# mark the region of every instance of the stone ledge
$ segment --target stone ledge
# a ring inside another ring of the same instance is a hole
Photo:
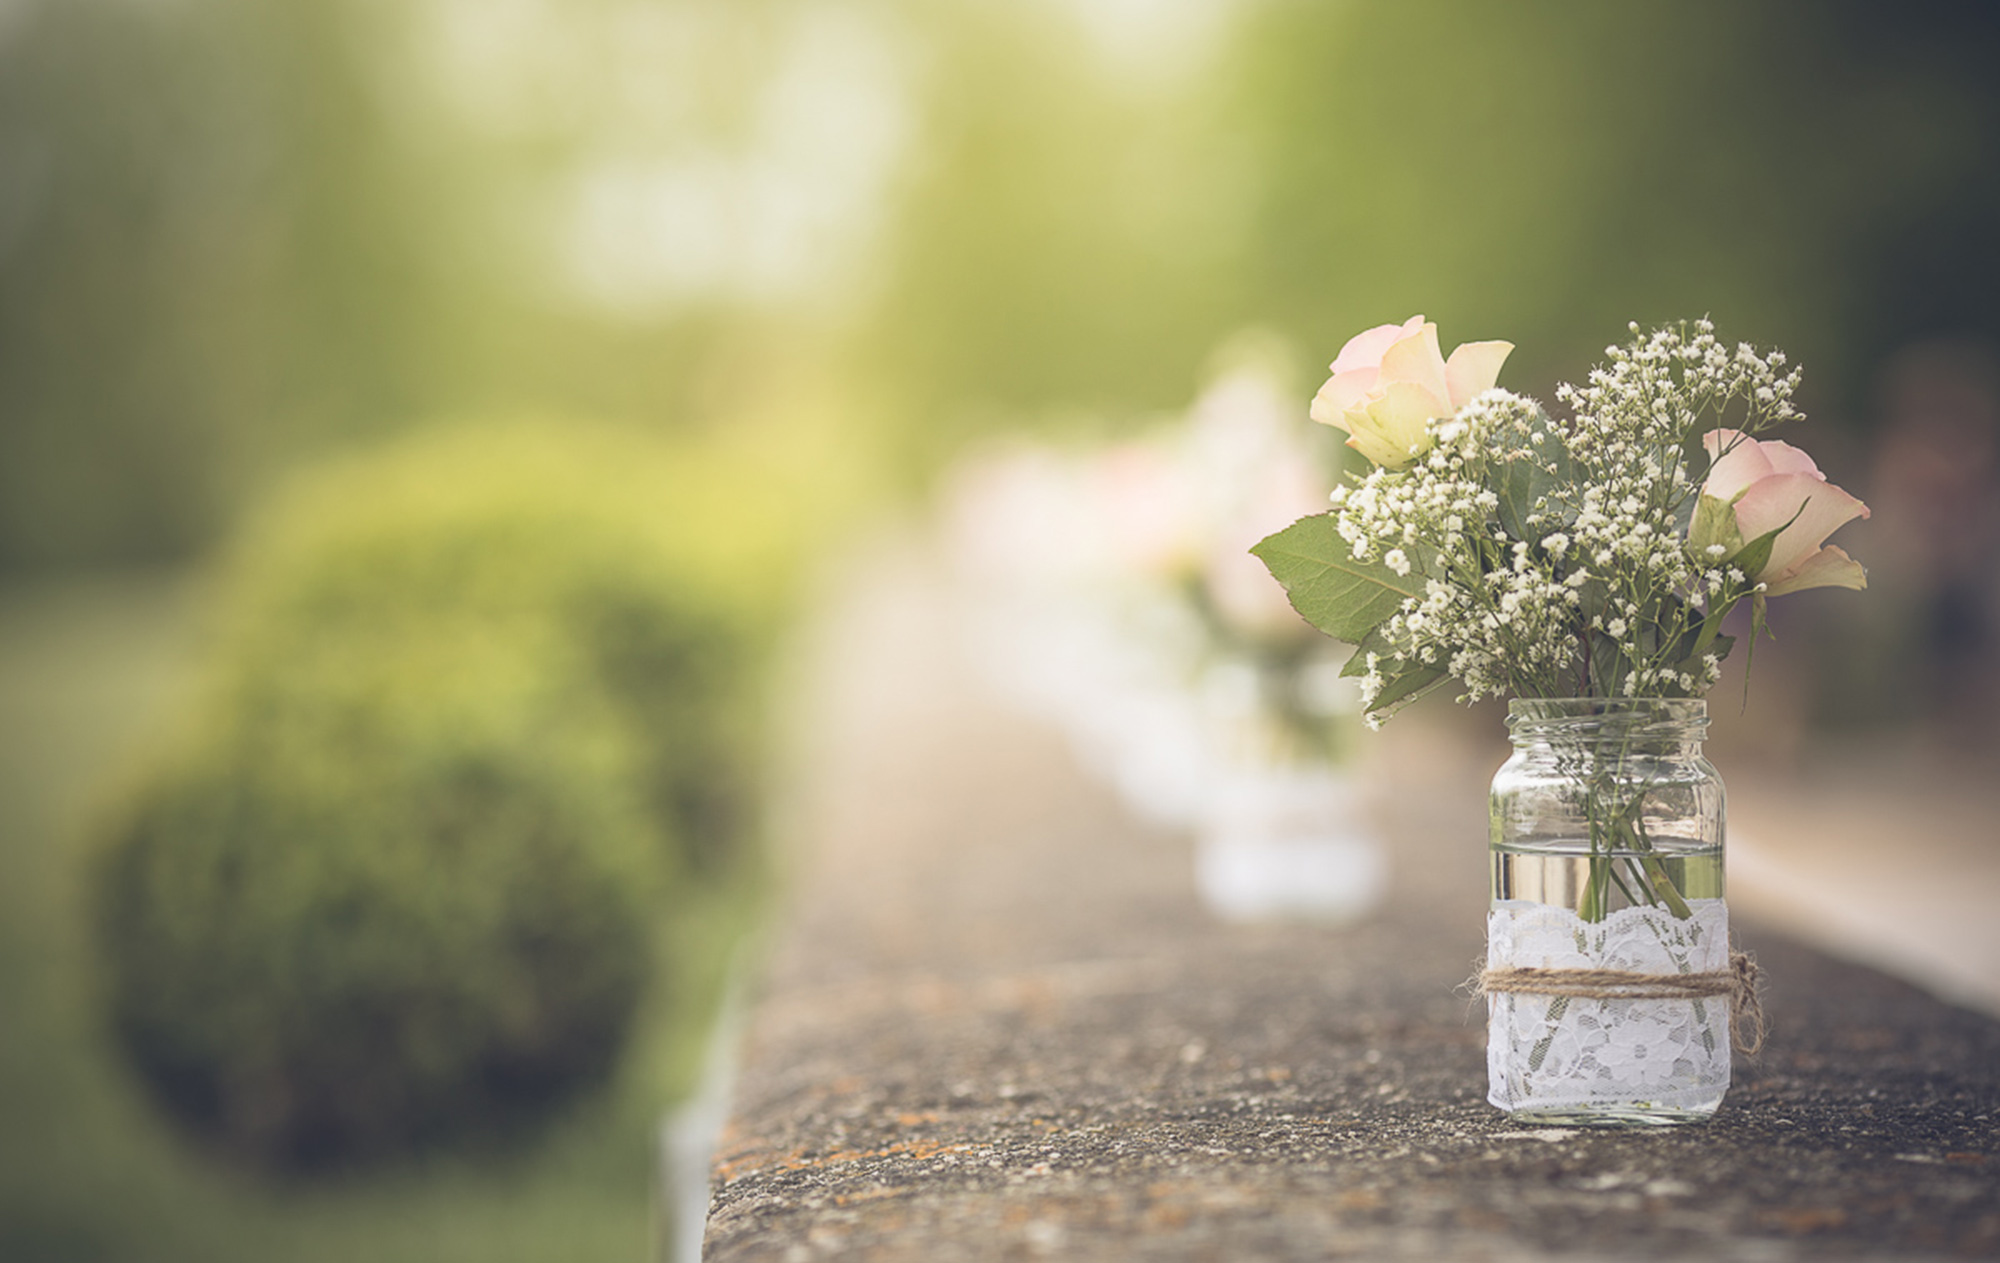
[[[1179,978],[1145,967],[1104,968],[1147,984],[1119,990],[1078,986],[1059,969],[998,984],[924,979],[891,989],[844,1020],[801,1021],[782,1001],[757,1014],[738,1109],[718,1159],[708,1258],[1108,1258],[1539,1257],[1569,1253],[1671,1257],[1980,1256],[2000,1253],[2000,1158],[1992,1152],[2000,1037],[1995,1023],[1779,940],[1752,940],[1787,992],[1842,993],[1841,1003],[1773,1002],[1780,1036],[1760,1062],[1745,1065],[1719,1119],[1703,1128],[1610,1132],[1520,1127],[1484,1104],[1479,1024],[1441,981],[1427,1001],[1392,1003],[1296,962],[1335,946],[1303,935],[1287,951],[1191,953]],[[1343,936],[1349,962],[1399,947],[1384,926]]]

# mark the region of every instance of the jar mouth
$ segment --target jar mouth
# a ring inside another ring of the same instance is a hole
[[[1510,733],[1522,735],[1551,730],[1573,732],[1609,729],[1638,733],[1650,731],[1699,738],[1709,725],[1705,698],[1596,698],[1592,697],[1518,698],[1510,699],[1507,725]]]
[[[1516,697],[1509,700],[1509,716],[1530,715],[1554,718],[1605,716],[1657,715],[1663,718],[1697,718],[1706,716],[1706,700],[1702,698],[1621,698],[1575,697],[1535,698]]]

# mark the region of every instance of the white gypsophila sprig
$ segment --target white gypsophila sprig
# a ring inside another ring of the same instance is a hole
[[[1489,484],[1495,455],[1515,454],[1525,436],[1546,420],[1533,402],[1498,389],[1479,396],[1455,417],[1433,425],[1435,443],[1422,461],[1406,471],[1377,470],[1335,495],[1335,527],[1358,561],[1380,559],[1400,573],[1419,573],[1425,581],[1422,593],[1407,598],[1381,627],[1362,684],[1364,703],[1370,710],[1390,680],[1411,671],[1440,671],[1461,681],[1464,701],[1520,690],[1525,682],[1561,671],[1574,651],[1566,635],[1580,597],[1544,561],[1543,553],[1510,540],[1498,524],[1499,498]]]
[[[1627,446],[1624,454],[1666,456],[1656,445],[1676,445],[1706,427],[1702,419],[1741,401],[1746,416],[1733,427],[1752,434],[1799,416],[1791,400],[1801,379],[1798,370],[1784,371],[1786,357],[1777,349],[1763,355],[1747,343],[1728,349],[1715,338],[1711,322],[1703,319],[1670,325],[1643,336],[1637,323],[1628,326],[1635,337],[1629,345],[1607,347],[1607,364],[1593,369],[1582,388],[1563,383],[1556,396],[1575,413],[1577,437],[1588,447],[1593,434]]]
[[[1672,325],[1643,336],[1634,324],[1631,344],[1607,348],[1607,364],[1592,371],[1584,387],[1562,386],[1557,397],[1574,409],[1567,445],[1584,502],[1576,524],[1575,545],[1599,570],[1604,600],[1592,604],[1588,635],[1609,637],[1617,653],[1594,652],[1586,663],[1611,678],[1596,681],[1608,693],[1637,697],[1695,694],[1713,684],[1720,667],[1703,659],[1693,669],[1676,665],[1674,651],[1700,612],[1695,603],[1713,600],[1730,580],[1711,573],[1681,545],[1701,485],[1688,463],[1699,449],[1700,434],[1721,424],[1725,412],[1740,404],[1743,414],[1736,427],[1751,434],[1798,416],[1792,400],[1799,381],[1798,370],[1785,371],[1783,352],[1760,353],[1747,344],[1725,349],[1706,319]]]

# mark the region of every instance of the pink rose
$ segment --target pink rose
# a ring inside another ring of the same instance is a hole
[[[1457,347],[1448,361],[1441,355],[1436,326],[1418,314],[1401,325],[1384,324],[1350,338],[1331,366],[1332,377],[1321,387],[1311,406],[1311,419],[1350,433],[1348,444],[1381,466],[1399,469],[1431,447],[1430,420],[1452,416],[1475,396],[1493,387],[1499,370],[1514,345],[1503,341],[1468,343]]]
[[[1779,528],[1768,563],[1750,579],[1766,584],[1765,596],[1773,596],[1820,586],[1866,588],[1865,570],[1837,547],[1822,545],[1826,537],[1845,522],[1871,516],[1866,505],[1826,479],[1806,453],[1784,442],[1755,440],[1737,430],[1720,429],[1704,434],[1704,444],[1713,461],[1689,538],[1698,555],[1718,544],[1731,556],[1748,542]],[[1733,509],[1733,518],[1721,510],[1726,506]]]

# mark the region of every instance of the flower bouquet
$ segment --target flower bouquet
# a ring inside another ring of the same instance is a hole
[[[1721,344],[1706,319],[1633,334],[1578,386],[1558,388],[1567,418],[1493,385],[1512,345],[1478,341],[1442,356],[1435,325],[1419,318],[1362,332],[1345,345],[1312,405],[1312,418],[1343,430],[1375,468],[1332,491],[1332,511],[1304,518],[1254,548],[1311,624],[1357,647],[1351,661],[1371,725],[1450,679],[1466,701],[1508,695],[1515,753],[1495,778],[1491,817],[1494,896],[1488,928],[1490,1100],[1519,1114],[1576,1121],[1681,1121],[1711,1114],[1727,1085],[1731,1013],[1754,1018],[1754,965],[1728,949],[1722,881],[1723,799],[1720,779],[1700,753],[1706,694],[1736,642],[1723,628],[1731,612],[1748,603],[1751,644],[1765,632],[1768,599],[1816,586],[1865,587],[1864,569],[1825,538],[1868,508],[1827,480],[1801,449],[1756,435],[1799,416],[1792,400],[1800,377],[1781,352]]]

